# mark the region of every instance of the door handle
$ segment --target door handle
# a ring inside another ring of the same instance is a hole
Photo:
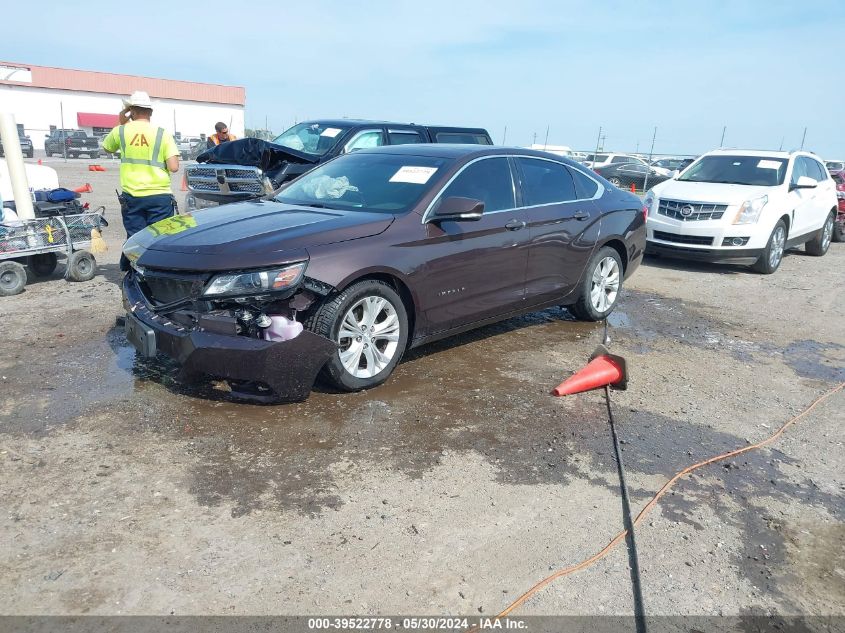
[[[522,229],[526,226],[526,222],[516,219],[512,219],[504,226],[509,230],[513,231]]]
[[[579,210],[574,213],[573,217],[577,220],[583,221],[589,218],[590,214],[584,211]]]

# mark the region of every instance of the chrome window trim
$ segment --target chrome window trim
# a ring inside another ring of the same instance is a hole
[[[526,205],[489,212],[485,211],[481,216],[543,207],[552,205],[567,204],[596,200],[602,197],[605,191],[603,184],[585,172],[577,168],[553,159],[543,157],[517,154],[496,154],[478,157],[467,163],[444,184],[422,215],[421,224],[427,224],[433,208],[440,199],[443,193],[460,174],[471,165],[482,160],[493,158],[509,158],[513,159],[522,158],[549,162],[580,173],[587,178],[593,181],[597,186],[596,194],[589,198],[579,198],[572,200],[545,203],[533,205]],[[513,173],[511,174],[514,198],[516,200],[516,185]]]
[[[384,132],[383,128],[369,128],[360,130],[354,134],[352,138],[344,144],[343,153],[345,154],[350,152],[349,147],[351,145],[360,137],[365,134],[375,132],[382,134],[383,138],[382,140],[384,141]],[[385,146],[384,142],[383,144],[375,147],[380,147]],[[370,148],[359,148],[362,149],[372,149]]]

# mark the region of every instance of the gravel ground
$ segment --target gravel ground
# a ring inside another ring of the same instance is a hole
[[[0,377],[0,614],[495,614],[542,577],[595,553],[622,528],[617,472],[600,392],[555,400],[548,391],[584,363],[601,336],[600,326],[573,322],[564,309],[554,309],[511,320],[410,352],[389,382],[369,392],[341,395],[318,389],[305,403],[269,407],[234,403],[221,390],[198,390],[174,381],[172,366],[137,361],[114,321],[121,312],[116,264],[122,237],[116,201],[117,164],[101,159],[108,172],[87,172],[87,160],[50,159],[65,186],[93,185],[86,201],[107,206],[109,252],[100,258],[100,272],[90,283],[70,284],[57,275],[32,281],[23,294],[0,300],[3,335]],[[766,437],[820,394],[845,381],[844,304],[839,288],[845,263],[845,245],[835,244],[823,259],[792,251],[774,276],[759,276],[741,268],[649,260],[629,282],[611,327],[612,351],[626,356],[631,368],[630,389],[612,394],[634,506],[640,508],[670,475],[694,461]],[[839,391],[770,447],[700,470],[665,497],[637,532],[646,613],[675,615],[752,614],[845,615],[845,452],[843,446],[844,393]],[[633,605],[627,554],[624,545],[593,567],[552,584],[527,602],[516,614],[631,614]]]

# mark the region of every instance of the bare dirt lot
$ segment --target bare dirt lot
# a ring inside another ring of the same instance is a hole
[[[116,204],[117,164],[101,159],[108,172],[87,172],[88,161],[52,160],[65,186],[91,183],[95,191],[84,198],[108,207],[110,252],[100,257],[101,273],[90,282],[72,285],[60,276],[32,280],[22,295],[0,299],[0,504],[0,612],[6,614],[246,614],[363,613],[496,614],[536,581],[597,551],[622,528],[618,480],[601,392],[555,400],[548,391],[585,362],[602,335],[600,326],[575,322],[560,308],[509,321],[410,352],[387,384],[368,392],[342,395],[318,388],[305,403],[263,407],[230,402],[224,392],[178,384],[168,364],[139,362],[114,323],[121,310],[117,261],[123,236]],[[632,371],[630,389],[612,394],[635,509],[643,505],[672,473],[705,457],[764,438],[822,393],[845,381],[845,304],[841,290],[845,245],[835,243],[823,259],[792,251],[774,276],[759,276],[739,267],[697,265],[649,259],[629,282],[611,328],[612,351],[626,356]],[[845,391],[827,400],[771,447],[699,470],[665,497],[637,533],[646,613],[690,615],[766,613],[845,615]],[[623,545],[592,568],[553,583],[522,606],[518,614],[630,614],[633,606],[627,555]]]

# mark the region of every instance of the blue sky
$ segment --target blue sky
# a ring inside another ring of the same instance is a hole
[[[490,0],[342,1],[161,3],[153,0],[146,3],[90,2],[7,3],[3,10],[3,23],[23,26],[5,31],[0,60],[246,86],[248,126],[262,124],[266,115],[276,132],[304,118],[345,116],[486,127],[499,144],[507,125],[507,144],[542,143],[549,126],[549,143],[588,149],[594,147],[599,126],[604,129],[607,149],[648,151],[654,126],[658,126],[655,153],[697,153],[716,147],[726,125],[726,146],[796,149],[807,126],[806,147],[832,159],[845,156],[843,43],[845,3],[840,0],[652,2],[640,1]]]

